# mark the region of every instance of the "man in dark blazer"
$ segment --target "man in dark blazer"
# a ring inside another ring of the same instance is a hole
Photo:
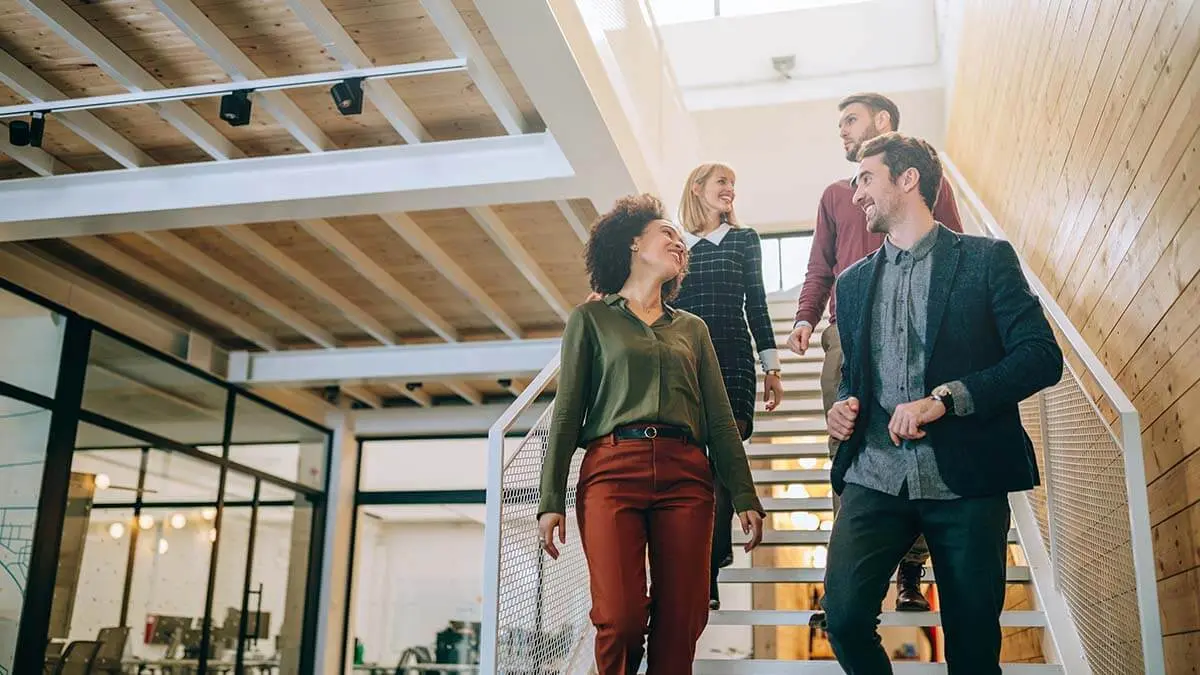
[[[1008,242],[954,233],[935,221],[932,214],[943,172],[935,151],[925,141],[891,132],[873,139],[862,147],[854,202],[866,212],[868,229],[888,235],[881,248],[840,275],[836,288],[844,358],[842,384],[828,417],[829,433],[842,442],[831,475],[842,505],[829,544],[824,601],[826,627],[839,662],[849,675],[873,675],[893,672],[875,628],[894,565],[921,533],[929,544],[938,585],[950,674],[1000,675],[1000,616],[1004,603],[1010,514],[1007,493],[1033,488],[1039,481],[1032,445],[1020,422],[1018,402],[1060,380],[1064,359],[1036,297],[1029,289],[1012,246]]]

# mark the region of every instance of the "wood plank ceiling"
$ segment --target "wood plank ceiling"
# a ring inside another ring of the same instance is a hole
[[[463,57],[471,59],[472,70],[368,82],[362,114],[343,117],[324,86],[255,95],[252,123],[232,128],[217,116],[217,98],[49,116],[42,148],[15,148],[0,140],[0,180],[50,175],[475,138],[542,131],[545,126],[470,0],[105,0],[0,0],[0,105],[189,86]],[[596,213],[588,200],[280,222],[109,235],[2,245],[29,249],[197,329],[225,349],[289,349],[555,336],[561,332],[566,311],[587,294],[580,232]],[[429,383],[416,393],[398,383],[352,390],[368,406],[398,397],[422,406],[443,395],[475,403],[517,388],[493,382]]]

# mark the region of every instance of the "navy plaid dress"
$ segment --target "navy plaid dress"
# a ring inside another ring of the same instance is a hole
[[[746,423],[746,438],[751,434],[758,387],[755,372],[755,353],[776,348],[774,333],[769,315],[762,275],[761,243],[757,232],[749,228],[731,228],[718,245],[703,237],[691,247],[689,269],[676,300],[672,305],[697,315],[704,320],[710,331],[735,419]],[[752,350],[751,333],[757,348]]]

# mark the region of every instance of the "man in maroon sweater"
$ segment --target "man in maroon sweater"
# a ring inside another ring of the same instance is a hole
[[[788,348],[802,356],[808,348],[814,327],[818,324],[829,301],[830,324],[820,337],[825,356],[821,377],[822,402],[827,415],[836,398],[841,377],[842,353],[836,318],[836,304],[832,292],[836,276],[880,247],[886,235],[868,232],[864,211],[852,202],[855,189],[849,177],[835,182],[826,188],[820,201],[807,272],[800,295],[794,328],[788,339]],[[895,102],[877,93],[862,93],[846,97],[837,105],[840,112],[839,129],[847,160],[857,164],[859,150],[866,141],[881,134],[899,130],[899,112]],[[900,611],[928,611],[931,607],[919,589],[929,555],[925,540],[921,536],[900,564],[897,576],[898,595],[896,608]],[[962,231],[952,189],[943,177],[933,213],[934,219],[956,232]],[[829,444],[831,458],[837,453],[838,441],[830,436]],[[837,495],[833,495],[835,516],[839,505]]]

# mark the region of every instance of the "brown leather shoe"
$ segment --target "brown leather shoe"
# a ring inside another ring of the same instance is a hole
[[[922,593],[920,587],[920,581],[925,575],[924,565],[901,563],[897,573],[897,584],[898,594],[896,602],[896,611],[909,612],[928,612],[931,608],[929,603]]]

